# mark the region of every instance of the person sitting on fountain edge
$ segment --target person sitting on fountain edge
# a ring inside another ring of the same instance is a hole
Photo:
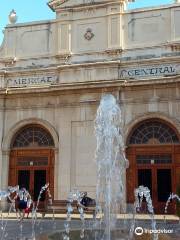
[[[87,196],[87,192],[84,192],[83,196],[80,202],[80,204],[81,204],[83,208],[87,209],[87,207],[94,205],[95,205],[95,200]]]

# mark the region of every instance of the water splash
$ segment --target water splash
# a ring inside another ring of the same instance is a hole
[[[131,238],[132,240],[135,227],[135,214],[137,211],[140,212],[142,205],[142,204],[144,198],[147,204],[147,208],[149,213],[151,217],[151,223],[152,231],[153,229],[155,233],[156,231],[156,222],[154,218],[154,210],[150,193],[150,189],[149,191],[148,187],[140,186],[134,190],[135,200],[134,206],[133,223],[131,227],[130,234],[130,240]],[[154,233],[153,236],[153,240],[158,240],[158,234]]]
[[[166,215],[168,207],[168,206],[171,200],[175,199],[179,202],[180,202],[180,198],[177,194],[171,193],[166,203],[164,211]]]
[[[1,240],[4,240],[5,236],[9,233],[6,233],[6,229],[9,215],[12,209],[16,212],[16,214],[17,220],[18,218],[17,211],[16,211],[15,202],[17,198],[18,198],[27,202],[27,207],[31,207],[30,206],[32,202],[31,197],[29,193],[25,188],[21,189],[19,189],[19,185],[18,185],[14,187],[10,186],[8,188],[6,191],[0,191],[0,202],[2,199],[5,200],[9,199],[8,200],[10,204],[10,205],[7,217],[6,216],[6,221],[3,221],[3,217],[2,210],[1,208],[1,230],[2,228]],[[19,235],[20,239],[23,239],[23,222],[22,224],[23,217],[19,211],[20,216],[19,231]],[[14,192],[15,194],[11,196]]]
[[[71,238],[69,237],[70,231],[70,226],[71,216],[74,210],[72,205],[75,200],[77,203],[78,209],[80,216],[81,222],[80,239],[83,239],[84,237],[85,226],[84,209],[82,205],[81,206],[81,202],[83,198],[85,193],[80,191],[76,189],[74,189],[69,193],[67,201],[68,201],[67,206],[67,211],[66,222],[64,224],[65,229],[65,233],[63,237],[64,240],[68,240]]]
[[[171,193],[167,201],[165,206],[164,213],[167,214],[168,207],[171,201],[172,200],[176,199],[179,203],[180,202],[180,198],[177,194]],[[164,214],[164,221],[166,224],[166,218]],[[180,216],[179,218],[179,224],[180,222]]]
[[[97,212],[102,211],[103,221],[105,229],[103,240],[110,240],[110,236],[111,230],[115,224],[116,218],[117,213],[121,212],[125,212],[125,195],[126,197],[125,188],[125,177],[126,167],[128,167],[128,161],[125,156],[125,150],[123,137],[122,124],[121,110],[114,96],[110,94],[107,94],[102,97],[97,113],[95,121],[95,133],[97,141],[96,155],[97,171],[96,203],[96,208]]]
[[[12,193],[19,191],[19,187],[18,185],[14,187],[10,186],[8,188],[6,191],[2,190],[0,190],[0,204],[2,200],[8,199],[8,200],[10,204],[10,205],[6,218],[6,220],[4,220],[2,209],[0,206],[1,225],[1,230],[2,232],[1,237],[0,239],[3,240],[8,234],[7,232],[6,234],[6,229],[9,217],[10,214],[12,210],[16,212],[15,205],[15,201],[16,195],[14,195],[13,199],[11,196]]]
[[[48,189],[49,189],[49,183],[47,183],[43,186],[42,186],[40,191],[38,197],[36,205],[36,207],[33,203],[32,214],[32,239],[35,238],[35,226],[37,218],[37,213],[41,197],[44,192]],[[50,193],[48,190],[48,194]],[[40,223],[39,221],[39,223],[38,226]]]
[[[16,199],[18,198],[27,202],[27,207],[30,208],[30,207],[33,202],[31,196],[28,191],[25,188],[21,189],[20,190],[18,185],[14,187],[10,186],[6,189],[8,190],[0,190],[0,201],[8,199],[8,200],[10,204],[9,210],[6,219],[6,221],[4,221],[2,210],[2,208],[0,208],[1,226],[1,230],[2,232],[0,240],[4,240],[7,234],[6,231],[7,224],[9,215],[12,210],[13,210],[17,213],[16,211],[15,204]],[[33,203],[32,216],[32,238],[30,239],[35,239],[35,232],[34,230],[37,217],[37,214],[38,208],[42,193],[45,191],[47,191],[49,198],[53,199],[52,198],[49,188],[49,183],[48,183],[43,186],[42,187],[39,194],[38,199],[36,206]],[[24,239],[23,232],[23,224],[22,220],[23,218],[24,217],[20,216],[19,229],[19,233],[18,231],[19,237],[20,239]],[[12,193],[15,193],[13,196]],[[17,218],[18,220],[18,215]]]
[[[36,205],[36,207],[34,207],[33,212],[35,215],[35,217],[37,217],[37,213],[40,201],[42,195],[48,188],[49,190],[49,183],[47,183],[43,186],[42,186],[40,191],[38,197]]]
[[[7,198],[8,197],[9,198],[12,192],[13,193],[19,191],[19,185],[13,187],[11,186],[9,186],[7,190],[0,190],[0,201]]]

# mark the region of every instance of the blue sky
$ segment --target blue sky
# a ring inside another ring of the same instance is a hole
[[[44,20],[51,19],[55,18],[55,14],[53,12],[47,5],[48,0],[0,0],[0,43],[2,42],[3,36],[2,31],[8,22],[8,15],[11,10],[14,9],[16,10],[18,17],[18,21],[19,23],[33,21]],[[171,3],[174,1],[172,0],[136,0],[136,2],[130,4],[129,8],[134,8],[150,6],[154,6],[164,4]]]

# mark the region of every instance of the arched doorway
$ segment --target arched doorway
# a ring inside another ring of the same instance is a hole
[[[162,120],[158,119],[148,119],[136,125],[131,132],[127,140],[127,157],[129,161],[130,165],[127,171],[127,203],[134,203],[134,198],[133,194],[134,190],[137,186],[142,185],[146,186],[150,188],[154,207],[156,213],[164,213],[165,204],[169,196],[172,192],[176,193],[180,187],[180,144],[179,135],[175,128],[166,122]],[[173,213],[177,210],[175,204],[171,203],[169,208],[169,212]]]
[[[18,131],[13,138],[11,142],[11,147],[9,167],[9,175],[8,184],[12,186],[16,185],[23,186],[28,189],[34,201],[37,201],[38,196],[41,188],[44,184],[49,183],[50,185],[50,190],[52,197],[54,194],[54,142],[52,137],[50,133],[42,126],[37,124],[27,125]],[[40,199],[44,200],[45,196]]]

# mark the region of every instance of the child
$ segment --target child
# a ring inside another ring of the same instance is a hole
[[[21,188],[21,189],[18,193],[18,199],[17,197],[18,204],[18,208],[20,217],[20,221],[24,219],[25,215],[25,213],[27,213],[27,217],[28,217],[30,210],[31,203],[32,203],[30,194],[29,193],[25,188]]]

